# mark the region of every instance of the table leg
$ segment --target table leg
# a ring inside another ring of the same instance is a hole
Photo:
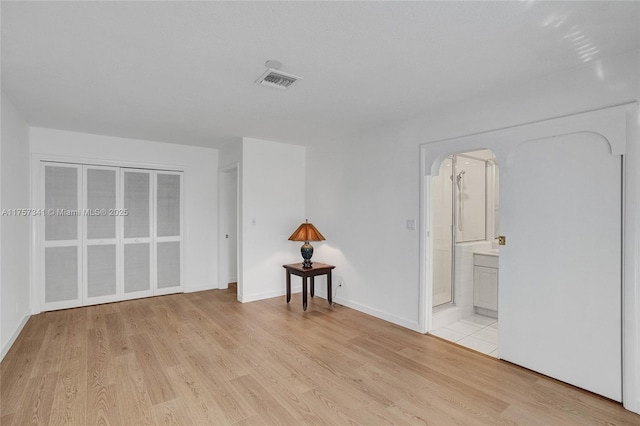
[[[302,279],[303,283],[302,293],[303,303],[303,310],[305,310],[306,312],[307,306],[307,277],[303,277]]]
[[[291,274],[289,270],[287,270],[286,275],[286,302],[289,303],[291,298]]]
[[[313,299],[314,296],[314,276],[311,276],[310,279],[310,294]]]
[[[331,307],[332,303],[332,272],[330,269],[327,275],[327,292],[328,292],[327,296],[328,302]]]

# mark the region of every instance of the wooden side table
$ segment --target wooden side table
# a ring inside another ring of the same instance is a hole
[[[310,291],[311,297],[314,297],[314,277],[320,275],[327,275],[327,297],[330,307],[332,303],[332,271],[336,266],[314,262],[311,268],[303,268],[301,263],[282,265],[286,270],[286,289],[287,303],[289,303],[291,298],[291,274],[292,274],[302,277],[302,284],[303,310],[307,310],[307,278],[310,278]]]

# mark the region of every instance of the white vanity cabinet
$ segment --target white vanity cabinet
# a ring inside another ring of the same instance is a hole
[[[474,306],[478,308],[487,309],[493,311],[498,311],[498,256],[479,254],[474,254]]]

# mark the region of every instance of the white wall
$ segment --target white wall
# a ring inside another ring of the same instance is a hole
[[[29,285],[30,275],[29,263],[30,217],[3,216],[0,221],[1,232],[0,257],[0,360],[4,357],[30,315]],[[29,151],[28,128],[24,120],[15,109],[3,92],[1,98],[1,115],[0,174],[0,209],[18,209],[30,207],[29,190]]]
[[[249,138],[244,138],[242,144],[241,184],[242,214],[241,222],[242,269],[238,287],[240,301],[245,302],[278,296],[285,294],[285,272],[281,265],[301,261],[299,249],[302,244],[288,241],[288,237],[305,219],[305,147]]]
[[[146,166],[150,167],[165,166],[175,167],[184,171],[185,198],[185,284],[184,288],[186,292],[218,288],[217,266],[218,262],[217,225],[217,178],[218,150],[212,149],[97,135],[41,128],[30,128],[31,153],[33,158],[78,159],[100,163]],[[32,296],[33,310],[37,312],[40,300]]]
[[[234,166],[242,161],[242,141],[240,140],[236,142],[229,143],[222,147],[219,151],[219,165],[221,170],[225,170],[230,168]]]
[[[238,241],[237,230],[238,221],[237,208],[238,197],[237,192],[238,184],[237,173],[231,172],[228,175],[227,189],[226,193],[227,197],[226,207],[227,205],[227,215],[226,219],[227,227],[226,233],[228,242],[228,283],[237,282],[238,277],[237,276],[238,262],[237,255]]]
[[[418,176],[420,167],[418,141],[403,137],[398,129],[377,129],[370,134],[348,140],[327,141],[323,146],[307,147],[307,211],[327,239],[314,256],[336,266],[334,283],[343,280],[343,287],[336,287],[336,302],[412,329],[418,330],[419,290],[418,282],[419,262],[419,237],[417,229],[407,229],[407,220],[418,220],[419,206]]]
[[[335,273],[345,280],[336,297],[337,302],[419,331],[419,299],[421,254],[419,249],[420,237],[419,232],[406,229],[406,220],[419,218],[420,181],[419,146],[424,143],[532,122],[634,101],[640,100],[640,53],[636,51],[604,60],[595,60],[568,72],[558,73],[481,98],[471,99],[464,103],[441,106],[438,110],[424,112],[416,118],[399,125],[378,125],[357,136],[307,148],[307,190],[314,197],[307,197],[307,212],[324,225],[322,231],[328,239],[320,255],[337,266]],[[636,324],[634,333],[625,337],[626,344],[635,347],[637,355],[640,305],[637,297],[640,271],[626,271],[626,278],[635,293],[626,292],[625,321]],[[640,192],[637,116],[633,146],[627,148],[628,158],[633,164],[627,164],[627,185],[634,185],[635,199],[631,202],[637,210]],[[624,404],[630,409],[640,412],[640,371],[634,367],[636,379],[625,383],[626,395],[636,395],[637,402]],[[636,241],[626,241],[627,256],[633,256],[640,237],[640,223],[633,221],[626,224]],[[451,146],[451,152],[457,152],[457,146]]]

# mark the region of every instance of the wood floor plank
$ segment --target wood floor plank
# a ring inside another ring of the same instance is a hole
[[[124,321],[121,314],[118,312],[106,314],[104,318],[108,339],[111,352],[111,356],[115,357],[132,353],[132,349],[126,331]]]
[[[22,401],[23,404],[15,414],[13,421],[15,425],[40,424],[49,424],[51,412],[58,376],[57,371],[52,373],[30,379]]]
[[[269,424],[278,425],[288,425],[297,424],[298,422],[287,409],[286,407],[276,401],[267,389],[262,386],[257,380],[250,375],[245,375],[233,379],[231,383],[251,406],[257,411],[257,414]]]
[[[89,388],[94,388],[98,386],[105,386],[114,382],[115,377],[110,370],[111,364],[111,353],[106,332],[106,328],[99,324],[95,324],[98,326],[87,331],[87,382]]]
[[[352,342],[370,351],[373,356],[379,356],[389,360],[415,374],[427,376],[434,385],[445,386],[459,393],[465,393],[465,399],[474,405],[478,404],[486,407],[493,412],[498,413],[508,407],[508,402],[494,397],[484,391],[484,388],[475,388],[469,387],[463,382],[457,379],[452,375],[421,364],[396,352],[387,349],[369,340],[360,338],[353,338]]]
[[[40,318],[35,318],[31,317],[24,328],[29,330],[24,333],[24,340],[22,334],[7,354],[2,362],[0,366],[0,409],[3,416],[8,414],[17,412],[20,408],[21,402],[29,382],[35,361],[37,359],[45,337],[47,327],[41,323]]]
[[[0,366],[0,422],[4,425],[46,424],[201,425],[331,425],[426,424],[449,425],[640,425],[640,417],[609,400],[511,364],[481,355],[434,337],[422,335],[336,304],[329,306],[323,298],[311,298],[307,311],[303,311],[298,293],[288,305],[282,297],[244,304],[237,302],[234,288],[157,297],[32,315]]]
[[[188,369],[181,365],[177,365],[167,369],[167,374],[173,383],[177,393],[189,400],[189,408],[195,424],[211,425],[218,424],[227,424],[231,423],[218,403],[218,398],[208,387],[204,386],[202,378],[194,374],[192,370]]]
[[[126,335],[129,336],[142,333],[144,328],[141,323],[145,323],[146,319],[153,316],[153,311],[147,299],[140,299],[136,300],[131,300],[118,303],[119,307],[120,315],[123,320]]]
[[[131,336],[131,340],[135,355],[141,370],[147,391],[153,404],[158,404],[169,401],[177,397],[173,389],[170,381],[166,375],[163,366],[159,360],[149,336],[145,334]]]
[[[347,404],[342,402],[337,394],[330,392],[325,392],[324,389],[314,388],[300,395],[301,401],[315,413],[321,413],[322,424],[339,425],[345,424],[356,425],[365,424],[356,421],[351,417],[350,408]]]
[[[10,425],[14,424],[13,420],[15,416],[16,415],[12,413],[10,414],[4,414],[0,416],[0,424],[3,425]]]
[[[262,418],[258,415],[254,415],[250,417],[242,420],[232,424],[235,426],[269,426],[269,423],[266,423],[266,420]]]
[[[180,363],[179,355],[176,350],[176,344],[180,342],[172,338],[173,332],[168,332],[161,327],[157,327],[158,322],[152,318],[150,318],[145,321],[144,333],[138,334],[138,336],[144,335],[149,337],[148,342],[152,349],[154,354],[157,359],[158,363],[165,367],[175,366]]]
[[[126,423],[139,426],[155,424],[155,418],[153,412],[153,406],[150,399],[138,361],[133,353],[114,358],[114,373],[118,379],[118,386],[117,399],[119,411],[125,414],[126,418]]]
[[[300,397],[301,394],[310,390],[306,385],[294,377],[281,375],[268,364],[251,372],[251,376],[266,389],[270,389],[270,394],[277,400],[279,404],[288,407],[291,414],[295,417],[298,424],[324,424],[322,417],[322,413],[315,412],[307,405],[303,401]]]
[[[104,322],[106,313],[112,312],[113,306],[108,308],[88,310],[89,321],[93,327],[87,331],[87,379],[85,405],[87,424],[98,424],[107,425],[120,423],[120,414],[117,404],[117,379],[113,369],[111,351],[106,326]]]
[[[196,420],[192,415],[191,411],[180,397],[172,400],[163,402],[154,406],[153,409],[155,419],[155,423],[159,425],[175,426],[184,425],[194,425],[198,424]]]
[[[97,385],[90,389],[88,393],[86,413],[87,424],[96,425],[117,425],[122,423],[120,412],[117,401],[117,389],[116,385]]]
[[[58,372],[62,362],[66,339],[66,328],[70,313],[66,311],[62,314],[58,313],[54,316],[48,316],[51,318],[50,322],[46,325],[47,329],[39,355],[35,361],[31,373],[31,377],[39,377],[54,371]]]
[[[67,337],[63,354],[63,360],[58,378],[52,407],[51,420],[52,424],[82,425],[87,423],[84,396],[87,391],[87,332],[85,327],[86,317],[86,310],[77,309],[70,311],[71,315],[67,324]]]
[[[180,345],[185,354],[186,361],[185,366],[192,371],[195,376],[201,378],[203,388],[213,397],[227,419],[232,423],[239,421],[256,414],[252,407],[243,403],[242,397],[233,387],[229,385],[229,381],[217,370],[213,367],[214,365],[208,355],[198,350],[197,346],[187,342],[181,342]]]

